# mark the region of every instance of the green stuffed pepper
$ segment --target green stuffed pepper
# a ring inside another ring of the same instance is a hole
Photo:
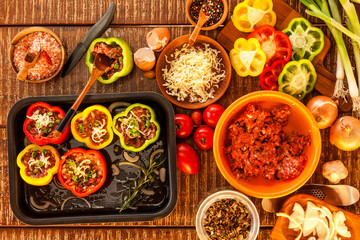
[[[107,84],[111,83],[115,81],[120,77],[123,77],[127,75],[132,71],[133,65],[133,61],[132,52],[130,47],[124,40],[114,37],[109,38],[98,38],[93,41],[88,49],[86,59],[86,63],[89,68],[90,73],[92,72],[94,61],[96,54],[105,54],[111,62],[111,69],[109,70],[103,75],[97,79],[101,82]]]
[[[322,31],[318,28],[311,26],[310,22],[303,18],[293,18],[287,28],[282,31],[289,37],[292,47],[292,55],[291,59],[297,61],[303,59],[307,59],[311,61],[313,60],[313,58],[321,52],[324,46],[324,35]]]
[[[315,85],[317,80],[317,76],[315,68],[309,60],[304,59],[299,61],[291,61],[285,65],[283,69],[278,78],[279,91],[286,93],[300,100],[304,98],[306,94],[310,93],[313,89]]]
[[[140,103],[136,103],[131,105],[124,111],[114,116],[113,121],[113,129],[115,134],[119,136],[122,147],[127,150],[135,152],[138,152],[144,149],[149,145],[157,140],[160,134],[160,126],[156,120],[156,116],[154,110],[148,106]]]

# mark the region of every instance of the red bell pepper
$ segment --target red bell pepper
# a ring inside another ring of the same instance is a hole
[[[259,78],[259,80],[261,87],[265,90],[270,90],[277,91],[278,89],[278,85],[277,80],[283,68],[287,62],[284,60],[278,60],[272,64],[272,66],[265,68],[261,74]]]
[[[55,144],[60,144],[65,142],[69,138],[71,134],[69,125],[67,126],[61,135],[57,137],[54,133],[57,127],[65,115],[64,111],[59,107],[55,106],[51,106],[44,102],[36,102],[29,107],[26,113],[26,119],[23,125],[23,130],[27,138],[33,143],[38,145]]]
[[[58,178],[60,182],[65,188],[69,190],[78,197],[85,197],[95,192],[104,184],[106,177],[106,161],[103,155],[99,151],[93,150],[85,150],[80,148],[76,148],[70,150],[63,155],[60,161],[58,172]]]
[[[287,62],[289,61],[292,53],[292,47],[291,42],[289,38],[286,34],[281,31],[276,31],[273,26],[267,25],[263,25],[252,32],[248,35],[247,39],[254,38],[258,40],[260,44],[261,48],[266,54],[266,61],[265,68],[272,66],[273,63],[278,60],[284,60]]]

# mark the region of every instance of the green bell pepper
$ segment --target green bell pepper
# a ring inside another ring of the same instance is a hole
[[[291,61],[285,65],[283,69],[278,78],[279,91],[286,93],[300,100],[304,98],[306,94],[310,93],[313,89],[315,85],[317,80],[317,76],[316,71],[314,67],[310,61],[305,59],[298,61]]]
[[[113,70],[112,68],[113,73],[110,78],[107,78],[106,74],[97,79],[101,82],[107,84],[111,83],[115,81],[120,77],[123,77],[127,75],[132,71],[133,67],[133,62],[132,51],[130,47],[124,40],[113,37],[108,38],[98,38],[93,41],[90,46],[87,52],[86,59],[86,63],[89,69],[90,73],[92,72],[94,61],[94,56],[93,52],[94,48],[97,43],[104,43],[112,48],[120,46],[122,50],[122,56],[114,60],[115,64],[113,64]],[[121,64],[122,61],[122,69],[119,70],[119,67]]]
[[[289,37],[292,45],[292,55],[291,60],[297,61],[303,59],[307,59],[312,61],[315,56],[321,52],[324,46],[324,34],[319,28],[313,27],[311,25],[306,19],[302,18],[293,18],[287,28],[282,31]]]
[[[159,124],[156,120],[156,115],[153,109],[145,104],[136,103],[131,105],[124,111],[114,116],[113,121],[113,129],[115,134],[119,136],[122,147],[127,150],[135,152],[139,152],[158,139],[160,134],[160,128]]]

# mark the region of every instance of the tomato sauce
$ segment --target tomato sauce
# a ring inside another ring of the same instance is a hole
[[[274,107],[269,110],[262,109],[260,105],[248,104],[244,113],[231,124],[228,130],[226,139],[225,151],[233,173],[237,178],[241,178],[255,176],[262,176],[269,179],[287,180],[299,176],[304,168],[307,158],[304,153],[304,149],[312,143],[309,135],[302,135],[295,132],[285,132],[284,127],[288,124],[288,119],[291,114],[291,108],[287,105],[282,105]]]

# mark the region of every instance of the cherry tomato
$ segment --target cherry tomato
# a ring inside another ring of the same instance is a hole
[[[188,174],[196,174],[198,171],[200,167],[200,161],[199,157],[194,149],[189,145],[185,143],[180,143],[176,145],[177,159],[177,168],[184,172]]]
[[[199,110],[194,110],[191,114],[191,118],[194,124],[197,125],[201,125],[202,121],[202,112]]]
[[[180,138],[184,138],[189,137],[193,130],[193,124],[192,120],[188,115],[184,114],[176,114],[175,117],[176,136],[176,137]]]
[[[211,105],[210,105],[204,110],[203,115],[204,122],[209,126],[215,128],[217,123],[225,109],[224,107],[218,104],[213,104]]]
[[[197,128],[194,133],[193,136],[194,143],[201,149],[206,150],[210,149],[213,147],[213,143],[214,131],[213,129],[207,126],[202,126],[198,128]]]

